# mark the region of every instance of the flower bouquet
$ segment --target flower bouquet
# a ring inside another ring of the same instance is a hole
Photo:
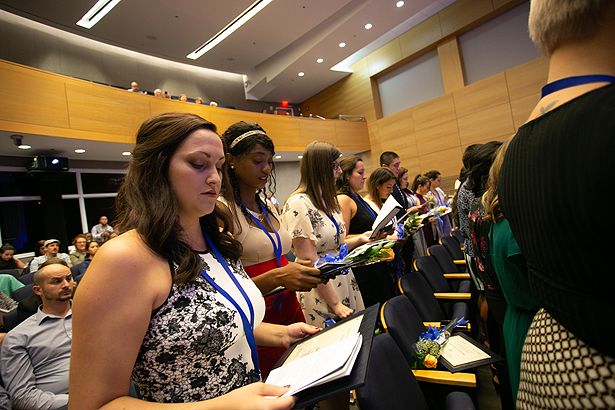
[[[455,327],[465,325],[468,321],[463,318],[458,319],[456,318],[452,320],[443,328],[439,329],[430,325],[427,330],[420,335],[418,341],[413,344],[414,359],[411,364],[413,369],[436,369],[442,348],[450,336],[452,331]]]
[[[339,254],[326,254],[321,256],[315,265],[321,272],[324,277],[331,278],[341,274],[346,274],[349,268],[356,266],[362,266],[379,262],[392,260],[395,256],[392,248],[395,244],[395,241],[383,239],[378,241],[369,242],[358,247],[349,253],[346,243],[341,245]]]
[[[403,224],[402,229],[402,233],[403,237],[411,236],[419,230],[423,225],[423,218],[420,217],[418,213],[411,213],[406,219]]]

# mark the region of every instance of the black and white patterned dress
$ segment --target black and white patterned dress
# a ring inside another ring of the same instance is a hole
[[[154,402],[175,403],[200,401],[216,397],[253,382],[253,366],[250,349],[246,339],[240,315],[231,303],[199,275],[196,279],[186,284],[173,284],[168,298],[153,315],[138,355],[132,374],[132,380],[143,399]],[[246,302],[224,269],[210,253],[200,254],[208,273],[224,290],[230,294],[249,317],[249,312]],[[252,302],[255,314],[254,322],[257,326],[264,316],[265,306],[261,293],[247,275],[240,262],[227,261],[230,268]]]

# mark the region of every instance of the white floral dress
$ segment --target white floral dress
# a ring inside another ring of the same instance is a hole
[[[308,238],[314,243],[319,256],[328,253],[337,253],[340,245],[346,236],[346,230],[342,216],[338,211],[330,216],[335,219],[339,228],[339,238],[335,225],[326,213],[316,208],[306,194],[295,194],[288,198],[283,209],[281,219],[283,225],[292,238]],[[338,296],[344,305],[356,311],[363,310],[364,305],[360,291],[354,275],[351,270],[345,275],[340,275],[331,281],[334,286]],[[321,299],[315,289],[308,292],[296,292],[307,322],[323,328],[327,313],[331,313],[325,301]]]

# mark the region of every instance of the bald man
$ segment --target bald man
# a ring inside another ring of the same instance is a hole
[[[42,303],[38,311],[6,334],[2,346],[0,357],[0,372],[8,393],[12,399],[13,410],[28,410],[33,409],[48,410],[67,409],[68,401],[68,386],[72,330],[72,321],[71,300],[76,283],[66,263],[58,258],[51,258],[42,264],[34,276],[33,290],[41,299]]]

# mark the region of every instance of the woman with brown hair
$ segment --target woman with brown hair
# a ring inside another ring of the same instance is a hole
[[[223,195],[219,199],[228,207],[233,218],[233,237],[242,243],[241,260],[245,270],[262,293],[266,294],[278,287],[284,288],[272,296],[265,296],[266,310],[264,319],[266,322],[286,325],[305,320],[296,295],[295,291],[308,291],[323,282],[319,270],[313,267],[308,260],[302,263],[289,262],[286,255],[290,251],[291,241],[289,234],[281,225],[277,210],[266,197],[275,192],[275,166],[273,159],[275,151],[273,142],[260,125],[241,121],[230,126],[222,135],[227,151],[228,178],[223,181]],[[258,346],[259,364],[264,380],[286,350],[280,347],[264,347]]]
[[[323,255],[333,253],[337,254],[346,237],[346,228],[336,194],[335,180],[341,171],[339,163],[341,153],[333,144],[321,141],[314,141],[306,147],[301,163],[301,175],[299,185],[283,206],[282,223],[291,236],[293,250],[297,257],[314,263]],[[348,316],[355,310],[362,310],[364,307],[362,297],[351,269],[347,274],[340,275],[324,284],[319,285],[309,292],[299,292],[299,299],[307,322],[322,327],[329,314],[343,318]],[[365,238],[359,237],[349,239],[349,248],[366,242]]]
[[[259,383],[258,358],[255,345],[284,346],[318,329],[303,323],[286,326],[261,323],[265,308],[261,293],[244,271],[239,260],[242,245],[230,236],[228,217],[217,208],[225,158],[223,144],[213,124],[194,114],[169,113],[156,116],[144,122],[139,129],[129,168],[116,200],[119,221],[124,233],[101,247],[80,284],[74,303],[69,406],[70,410],[111,409],[152,409],[269,408],[290,409],[295,401],[291,398],[272,398],[284,393],[286,389]],[[131,380],[143,401],[128,396]]]
[[[392,193],[393,187],[396,183],[396,178],[393,172],[389,168],[383,167],[378,167],[370,175],[367,182],[368,188],[368,193],[365,198],[366,202],[368,202],[376,212],[378,212],[390,194]]]

